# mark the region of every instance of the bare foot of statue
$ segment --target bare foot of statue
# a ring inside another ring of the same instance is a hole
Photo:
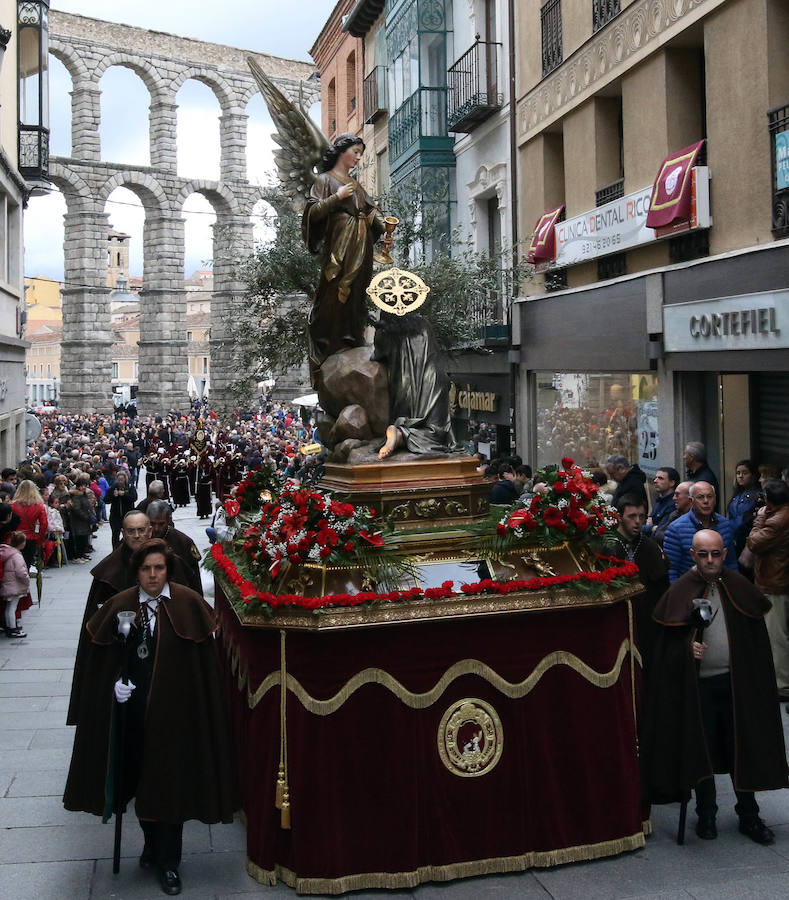
[[[403,441],[402,432],[395,426],[391,425],[386,428],[386,440],[383,446],[378,453],[378,459],[384,459],[391,455],[398,446],[402,445]]]

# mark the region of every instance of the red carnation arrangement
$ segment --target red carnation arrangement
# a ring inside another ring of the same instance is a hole
[[[517,501],[497,524],[497,533],[505,542],[514,544],[526,541],[536,541],[546,548],[572,538],[593,536],[605,540],[613,533],[618,523],[617,513],[599,496],[597,485],[577,466],[572,458],[566,457],[561,460],[561,467],[551,466],[538,471],[535,476],[535,492],[532,497]]]
[[[327,494],[288,482],[277,497],[263,503],[259,519],[242,530],[243,550],[250,561],[251,571],[264,580],[274,580],[280,575],[284,563],[299,565],[307,563],[340,565],[358,563],[358,557],[371,549],[385,546],[380,532],[374,530],[375,510],[336,501]]]

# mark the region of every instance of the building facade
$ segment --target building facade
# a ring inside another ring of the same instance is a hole
[[[746,457],[783,466],[789,463],[789,419],[781,412],[789,384],[789,43],[789,6],[781,0],[522,0],[517,16],[517,128],[520,216],[525,231],[534,228],[531,250],[536,272],[517,304],[521,378],[518,399],[518,425],[526,458],[538,463],[554,462],[566,454],[591,464],[620,451],[650,473],[661,464],[681,468],[683,444],[692,439],[706,443],[713,468],[730,493],[736,461]]]
[[[0,466],[16,465],[25,452],[25,352],[27,345],[24,339],[23,211],[31,192],[46,190],[48,160],[47,55],[49,0],[19,3],[14,0],[1,0],[0,10]]]

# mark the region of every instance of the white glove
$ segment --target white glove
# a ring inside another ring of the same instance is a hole
[[[118,703],[123,703],[127,702],[136,686],[130,681],[125,684],[120,678],[114,685],[115,697]]]

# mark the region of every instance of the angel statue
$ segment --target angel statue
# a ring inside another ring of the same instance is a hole
[[[374,245],[385,232],[384,220],[379,208],[350,173],[358,164],[365,149],[365,143],[354,134],[340,134],[332,145],[301,107],[286,98],[250,57],[248,62],[267,104],[277,129],[272,139],[279,145],[274,154],[284,191],[295,204],[305,203],[301,229],[309,251],[322,256],[321,273],[308,323],[308,339],[310,368],[313,375],[325,360],[336,352],[365,344],[364,333],[368,318],[365,292],[372,275]],[[391,234],[383,238],[387,253],[392,241]]]

